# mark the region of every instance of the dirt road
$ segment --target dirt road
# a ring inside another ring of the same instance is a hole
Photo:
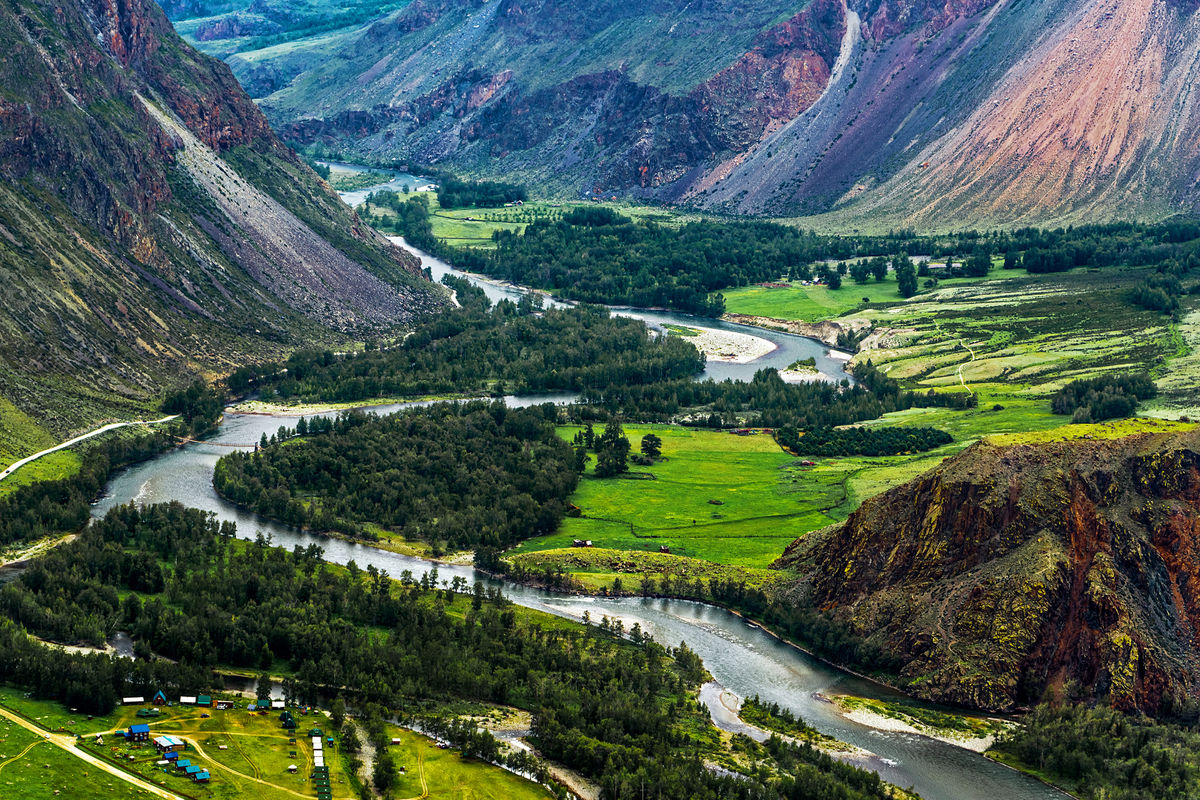
[[[74,735],[48,732],[31,722],[0,706],[0,715],[27,729],[49,743],[66,751],[85,762],[121,780],[131,784],[164,800],[187,800],[181,796],[138,777],[102,760],[77,746]]]

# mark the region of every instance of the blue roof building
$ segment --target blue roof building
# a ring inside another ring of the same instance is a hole
[[[144,741],[148,739],[150,731],[148,724],[136,724],[130,726],[127,738],[134,741]]]

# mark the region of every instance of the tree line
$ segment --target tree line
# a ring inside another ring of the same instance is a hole
[[[572,415],[581,420],[604,420],[612,416],[647,422],[673,422],[700,427],[723,428],[749,426],[810,430],[819,427],[834,427],[877,418],[888,411],[927,406],[969,408],[978,403],[974,395],[966,392],[911,392],[902,390],[897,382],[865,362],[852,367],[853,385],[847,380],[837,384],[823,381],[787,384],[774,369],[759,370],[750,381],[718,381],[667,380],[643,384],[614,385],[601,389],[585,389],[580,396],[584,404],[572,407]]]
[[[1157,396],[1157,388],[1149,375],[1138,373],[1103,375],[1088,379],[1080,379],[1070,382],[1053,395],[1050,408],[1054,414],[1072,415],[1072,423],[1089,423],[1132,416],[1139,402]]]
[[[231,390],[256,388],[263,399],[350,402],[382,397],[417,397],[452,394],[533,394],[690,378],[704,368],[704,356],[680,337],[654,336],[641,321],[610,315],[605,309],[588,306],[540,311],[532,301],[523,309],[506,299],[489,311],[464,290],[462,298],[473,305],[449,311],[418,324],[402,342],[394,347],[340,355],[327,351],[299,350],[282,363],[239,369],[230,379]]]
[[[1131,716],[1110,708],[1068,704],[1059,706],[1040,705],[994,745],[993,750],[1027,768],[1031,768],[1063,785],[1085,800],[1189,800],[1200,795],[1200,768],[1194,756],[1200,746],[1200,736],[1195,727],[1154,721],[1144,717]]]
[[[550,405],[513,410],[498,402],[445,403],[383,417],[356,412],[343,413],[325,430],[251,452],[234,452],[218,461],[212,484],[224,498],[289,524],[374,539],[369,524],[444,548],[465,549],[479,544],[505,548],[521,540],[554,531],[578,480],[572,448],[555,434],[556,409]]]
[[[798,454],[821,456],[883,456],[922,452],[949,444],[954,440],[947,432],[929,427],[892,427],[880,428],[854,427],[839,429],[827,427],[818,427],[802,433],[792,426],[786,426],[776,431],[776,440],[785,448]]]
[[[479,584],[439,582],[436,574],[396,581],[374,568],[334,567],[324,562],[319,548],[283,550],[263,539],[238,541],[235,527],[200,511],[173,505],[117,508],[74,541],[42,557],[28,572],[0,590],[0,605],[25,615],[24,627],[8,618],[0,623],[0,668],[8,682],[31,690],[37,697],[68,702],[87,713],[107,714],[124,692],[195,692],[213,686],[212,666],[253,668],[283,659],[290,674],[287,691],[293,701],[309,703],[334,694],[400,716],[429,704],[464,700],[511,705],[532,713],[531,741],[545,757],[561,762],[601,785],[603,797],[638,796],[643,788],[661,799],[800,800],[885,800],[891,791],[876,775],[841,763],[812,748],[775,741],[761,747],[772,768],[753,775],[718,774],[705,765],[713,747],[694,733],[710,724],[694,693],[706,676],[698,657],[684,646],[670,649],[635,631],[627,634],[611,626],[543,626]],[[70,625],[71,615],[97,619],[131,632],[145,659],[71,655],[40,646],[25,634],[49,635]],[[493,755],[487,739],[450,725],[444,733],[488,758]]]
[[[395,218],[369,217],[372,224],[401,233],[413,244],[460,267],[589,302],[671,308],[701,315],[719,315],[725,309],[721,289],[780,279],[819,280],[838,290],[847,274],[858,283],[884,280],[890,267],[895,272],[901,298],[917,294],[919,277],[936,286],[927,261],[915,266],[911,257],[922,254],[947,263],[949,275],[981,278],[989,274],[994,259],[1002,259],[1004,268],[1036,274],[1060,272],[1081,267],[1155,268],[1155,274],[1177,278],[1200,270],[1200,226],[1182,217],[1157,224],[1121,223],[1051,229],[1027,228],[1009,232],[966,232],[928,236],[902,230],[874,236],[828,236],[767,222],[706,220],[673,227],[632,219],[605,207],[577,207],[555,219],[536,219],[521,232],[495,231],[493,250],[450,246],[433,235],[427,202],[422,198],[403,199],[396,194],[378,193],[369,202],[395,211]],[[1153,275],[1129,294],[1132,303],[1170,313],[1177,307],[1182,288]]]

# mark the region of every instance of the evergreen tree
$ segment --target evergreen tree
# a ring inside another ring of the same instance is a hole
[[[604,431],[597,441],[597,457],[596,476],[603,478],[611,477],[626,472],[628,468],[627,458],[630,448],[630,444],[619,422],[613,419],[606,424]]]

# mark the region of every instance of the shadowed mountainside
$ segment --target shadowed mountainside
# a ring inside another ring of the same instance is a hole
[[[419,277],[419,264],[368,228],[278,139],[224,64],[195,52],[177,36],[159,8],[149,0],[79,0],[58,5],[31,0],[5,0],[0,7],[0,261],[5,300],[0,309],[0,380],[5,398],[56,435],[153,403],[165,385],[257,358],[277,356],[303,343],[337,343],[347,335],[388,328],[440,303],[442,295]]]
[[[1036,702],[1048,692],[1105,699],[1118,706],[1154,711],[1195,694],[1200,682],[1200,431],[1148,434],[1108,440],[1004,445],[981,442],[918,478],[865,502],[846,522],[796,541],[777,563],[799,571],[805,577],[793,588],[877,645],[902,656],[911,692],[929,699],[999,711]]]
[[[1191,0],[816,0],[794,3],[656,0],[640,4],[551,0],[416,0],[365,27],[228,56],[236,73],[288,139],[360,158],[409,158],[482,174],[518,176],[557,195],[621,195],[684,202],[713,210],[761,214],[817,214],[833,210],[844,224],[958,225],[1163,216],[1196,208],[1200,155],[1194,131],[1200,122],[1192,88],[1200,77],[1200,16]]]

